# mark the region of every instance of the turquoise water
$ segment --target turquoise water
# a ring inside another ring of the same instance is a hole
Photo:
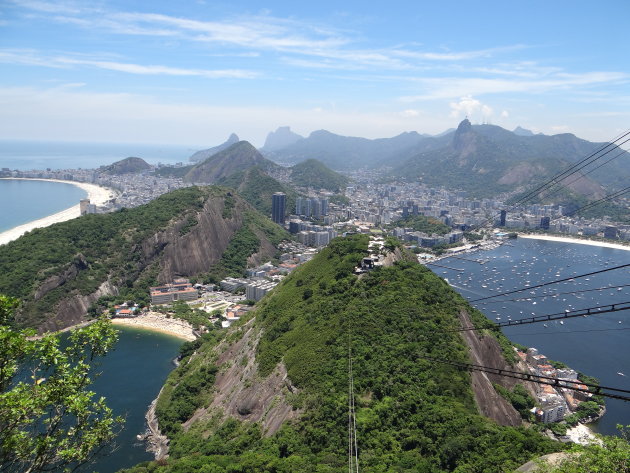
[[[97,459],[94,464],[84,465],[79,471],[85,473],[95,471],[99,473],[113,473],[123,468],[127,468],[141,462],[153,459],[153,455],[147,452],[144,443],[138,442],[136,435],[144,433],[146,429],[145,414],[150,404],[157,396],[170,371],[175,368],[172,360],[177,356],[182,340],[162,333],[128,327],[117,327],[121,333],[115,349],[102,359],[99,369],[101,374],[94,383],[92,389],[100,396],[106,396],[108,405],[114,410],[115,415],[122,415],[126,417],[125,428],[117,438],[115,451]]]
[[[87,193],[78,187],[70,184],[56,182],[25,180],[0,179],[0,233],[22,224],[48,216],[78,204],[80,200],[87,197]]]

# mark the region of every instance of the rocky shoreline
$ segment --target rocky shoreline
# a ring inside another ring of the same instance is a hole
[[[169,439],[161,433],[156,413],[156,405],[162,390],[160,392],[156,398],[151,403],[146,413],[145,417],[147,424],[147,430],[145,434],[138,436],[139,440],[144,440],[146,443],[146,447],[147,451],[153,453],[156,461],[168,457]]]

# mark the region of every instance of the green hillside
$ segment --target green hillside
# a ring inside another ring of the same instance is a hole
[[[99,171],[105,174],[117,175],[133,173],[137,173],[151,169],[151,166],[141,158],[135,157],[129,157],[107,166],[102,167]]]
[[[258,166],[264,169],[270,169],[276,167],[277,165],[263,157],[256,148],[246,141],[240,141],[209,157],[202,162],[193,166],[184,177],[184,181],[196,183],[213,184],[224,178],[253,166]]]
[[[399,220],[390,225],[393,227],[398,227],[411,228],[415,231],[418,231],[426,233],[430,235],[433,234],[444,235],[450,232],[451,228],[435,218],[419,215],[415,216],[409,216]]]
[[[414,261],[402,261],[373,271],[358,279],[352,269],[367,252],[368,238],[362,235],[335,240],[308,263],[299,268],[259,305],[254,317],[227,333],[223,338],[206,341],[172,373],[157,404],[160,427],[171,438],[169,458],[136,466],[128,472],[337,472],[348,471],[348,358],[352,351],[359,462],[364,472],[509,472],[533,457],[560,449],[560,445],[532,430],[500,426],[479,414],[472,394],[470,374],[427,360],[423,357],[468,361],[467,348],[456,329],[459,310],[468,310],[477,323],[489,323],[441,279]],[[229,414],[218,407],[217,398],[238,399],[243,390],[268,397],[272,379],[279,379],[272,402],[262,407],[256,397],[243,398]],[[281,410],[286,403],[283,426],[272,433],[269,427],[276,420],[268,418]],[[262,416],[256,423],[246,419],[260,408]],[[233,389],[229,389],[229,376],[235,376]]]
[[[334,192],[338,192],[345,189],[349,181],[346,177],[332,170],[321,162],[315,159],[309,159],[291,167],[291,179],[294,185],[301,187],[309,187],[317,189],[325,189]]]
[[[257,212],[241,198],[228,189],[216,187],[188,187],[163,195],[146,205],[107,214],[88,215],[48,227],[34,230],[4,246],[0,252],[0,292],[23,300],[19,320],[22,325],[41,327],[54,316],[61,326],[75,323],[84,316],[88,306],[103,296],[147,302],[149,287],[172,277],[169,268],[175,268],[180,276],[212,275],[216,278],[229,274],[239,276],[244,272],[249,257],[260,249],[277,243],[287,235],[281,228]],[[189,253],[196,250],[196,258],[191,258]]]
[[[231,175],[220,180],[218,184],[236,189],[241,196],[260,212],[265,215],[271,215],[272,201],[272,195],[277,192],[284,192],[287,196],[287,201],[286,208],[289,213],[295,209],[295,201],[297,196],[297,192],[289,186],[282,184],[264,172],[261,168],[254,166]]]

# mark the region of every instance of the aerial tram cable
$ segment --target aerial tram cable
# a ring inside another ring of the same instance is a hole
[[[497,294],[476,299],[470,300],[468,302],[472,303],[481,301],[491,299],[502,296],[516,293],[530,290],[550,285],[581,278],[614,270],[630,267],[630,263],[625,264],[596,271],[579,275],[576,275],[561,279],[547,282],[536,285]]]
[[[356,423],[356,417],[354,391],[353,369],[352,362],[352,357],[351,342],[352,334],[350,324],[348,330],[348,443],[348,463],[349,473],[359,473],[358,450]]]
[[[450,365],[463,370],[470,371],[479,371],[504,377],[514,378],[532,382],[539,384],[544,384],[569,389],[575,391],[596,394],[602,396],[626,401],[630,401],[630,390],[609,387],[581,381],[565,380],[515,371],[462,362],[458,362],[442,359],[433,358],[420,355],[420,358],[434,362]],[[585,385],[586,389],[580,386]]]
[[[574,174],[590,163],[591,164],[615,149],[619,148],[620,145],[616,143],[630,135],[630,130],[627,130],[614,140],[602,146],[597,150],[563,171],[554,176],[546,182],[540,185],[535,189],[529,192],[524,196],[519,199],[510,207],[513,208],[531,199],[550,186],[556,185],[568,177]],[[625,144],[630,138],[628,138],[619,144]],[[604,153],[603,153],[608,147],[613,147]]]
[[[571,216],[584,210],[587,210],[601,203],[609,201],[622,196],[630,191],[630,186],[615,192],[595,201],[593,201],[571,212],[564,216]]]
[[[616,149],[620,149],[620,145],[630,141],[630,137],[626,139],[619,144],[616,143],[630,135],[629,129],[610,142],[603,145],[597,150],[579,161],[564,171],[559,173],[536,188],[530,191],[508,207],[508,210],[512,210],[518,206],[532,199],[542,192],[556,185],[560,185],[562,181],[566,179],[585,167],[595,162],[607,154]],[[578,179],[591,172],[621,155],[627,151],[623,151],[602,164],[582,175]],[[483,228],[495,219],[499,215],[494,215],[481,224],[478,228]],[[561,188],[566,186],[566,184],[559,187]],[[611,149],[604,151],[610,147]]]
[[[630,330],[630,327],[621,327],[623,328],[600,329],[573,330],[561,331],[562,332],[554,331],[519,333],[519,335],[554,335],[554,336],[567,334],[574,333],[583,333],[600,332],[604,332],[625,331]]]
[[[556,297],[562,295],[573,295],[590,292],[601,291],[616,289],[620,290],[621,288],[630,287],[630,284],[624,284],[626,285],[612,286],[604,286],[597,288],[581,290],[577,290],[565,292],[560,292],[548,293],[541,295],[530,295],[517,298],[513,299],[505,299],[495,300],[484,302],[484,304],[489,304],[509,302],[518,302],[525,301],[530,299],[551,298]]]
[[[546,195],[547,198],[556,194],[565,187],[567,187],[593,172],[617,158],[625,153],[628,153],[628,151],[622,149],[622,151],[611,158],[586,172],[581,174],[573,180],[554,190],[547,194]]]
[[[487,329],[497,327],[497,328],[511,326],[515,326],[536,323],[540,323],[578,317],[585,317],[593,315],[630,310],[630,301],[615,303],[607,305],[591,307],[583,309],[576,309],[571,311],[567,310],[557,313],[521,318],[499,323],[493,323],[493,327],[467,327],[451,330],[456,332],[467,331],[471,331]]]

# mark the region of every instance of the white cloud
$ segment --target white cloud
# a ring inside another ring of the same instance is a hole
[[[268,132],[289,123],[296,132],[307,136],[312,130],[325,129],[347,136],[363,136],[373,138],[394,136],[409,128],[409,118],[402,117],[399,112],[384,112],[380,113],[317,107],[294,108],[274,106],[216,106],[205,104],[159,102],[159,98],[130,94],[94,93],[75,88],[58,87],[47,89],[24,87],[0,88],[0,138],[40,140],[53,139],[104,142],[144,142],[198,145],[220,142],[233,132],[256,145],[262,145]],[[424,133],[439,133],[452,126],[450,119],[420,115],[414,123],[414,129]]]
[[[400,113],[401,116],[407,118],[411,118],[419,116],[421,114],[417,111],[418,110],[408,109],[401,112]]]
[[[424,78],[414,79],[419,87],[424,89],[425,93],[420,95],[406,96],[399,98],[404,102],[410,102],[459,97],[471,95],[483,95],[503,93],[541,93],[559,90],[573,90],[592,86],[625,83],[630,80],[630,75],[617,72],[590,72],[579,74],[558,73],[548,78],[541,78],[529,80],[511,80],[498,78],[458,77]]]
[[[456,119],[465,116],[472,118],[480,113],[482,119],[486,119],[490,117],[493,112],[492,108],[476,99],[471,96],[460,97],[459,102],[453,102],[449,103],[451,110],[449,117]]]
[[[556,133],[565,133],[569,132],[570,128],[569,126],[565,125],[555,125],[550,127],[551,130]]]
[[[148,75],[187,76],[198,76],[212,79],[227,78],[250,79],[257,77],[259,73],[252,71],[235,69],[213,70],[178,68],[160,65],[147,65],[90,59],[62,56],[44,57],[31,50],[0,50],[0,63],[43,66],[56,68],[78,66],[85,66],[133,74]]]
[[[509,116],[509,112],[507,110],[503,110],[500,115],[503,118],[508,118]]]

